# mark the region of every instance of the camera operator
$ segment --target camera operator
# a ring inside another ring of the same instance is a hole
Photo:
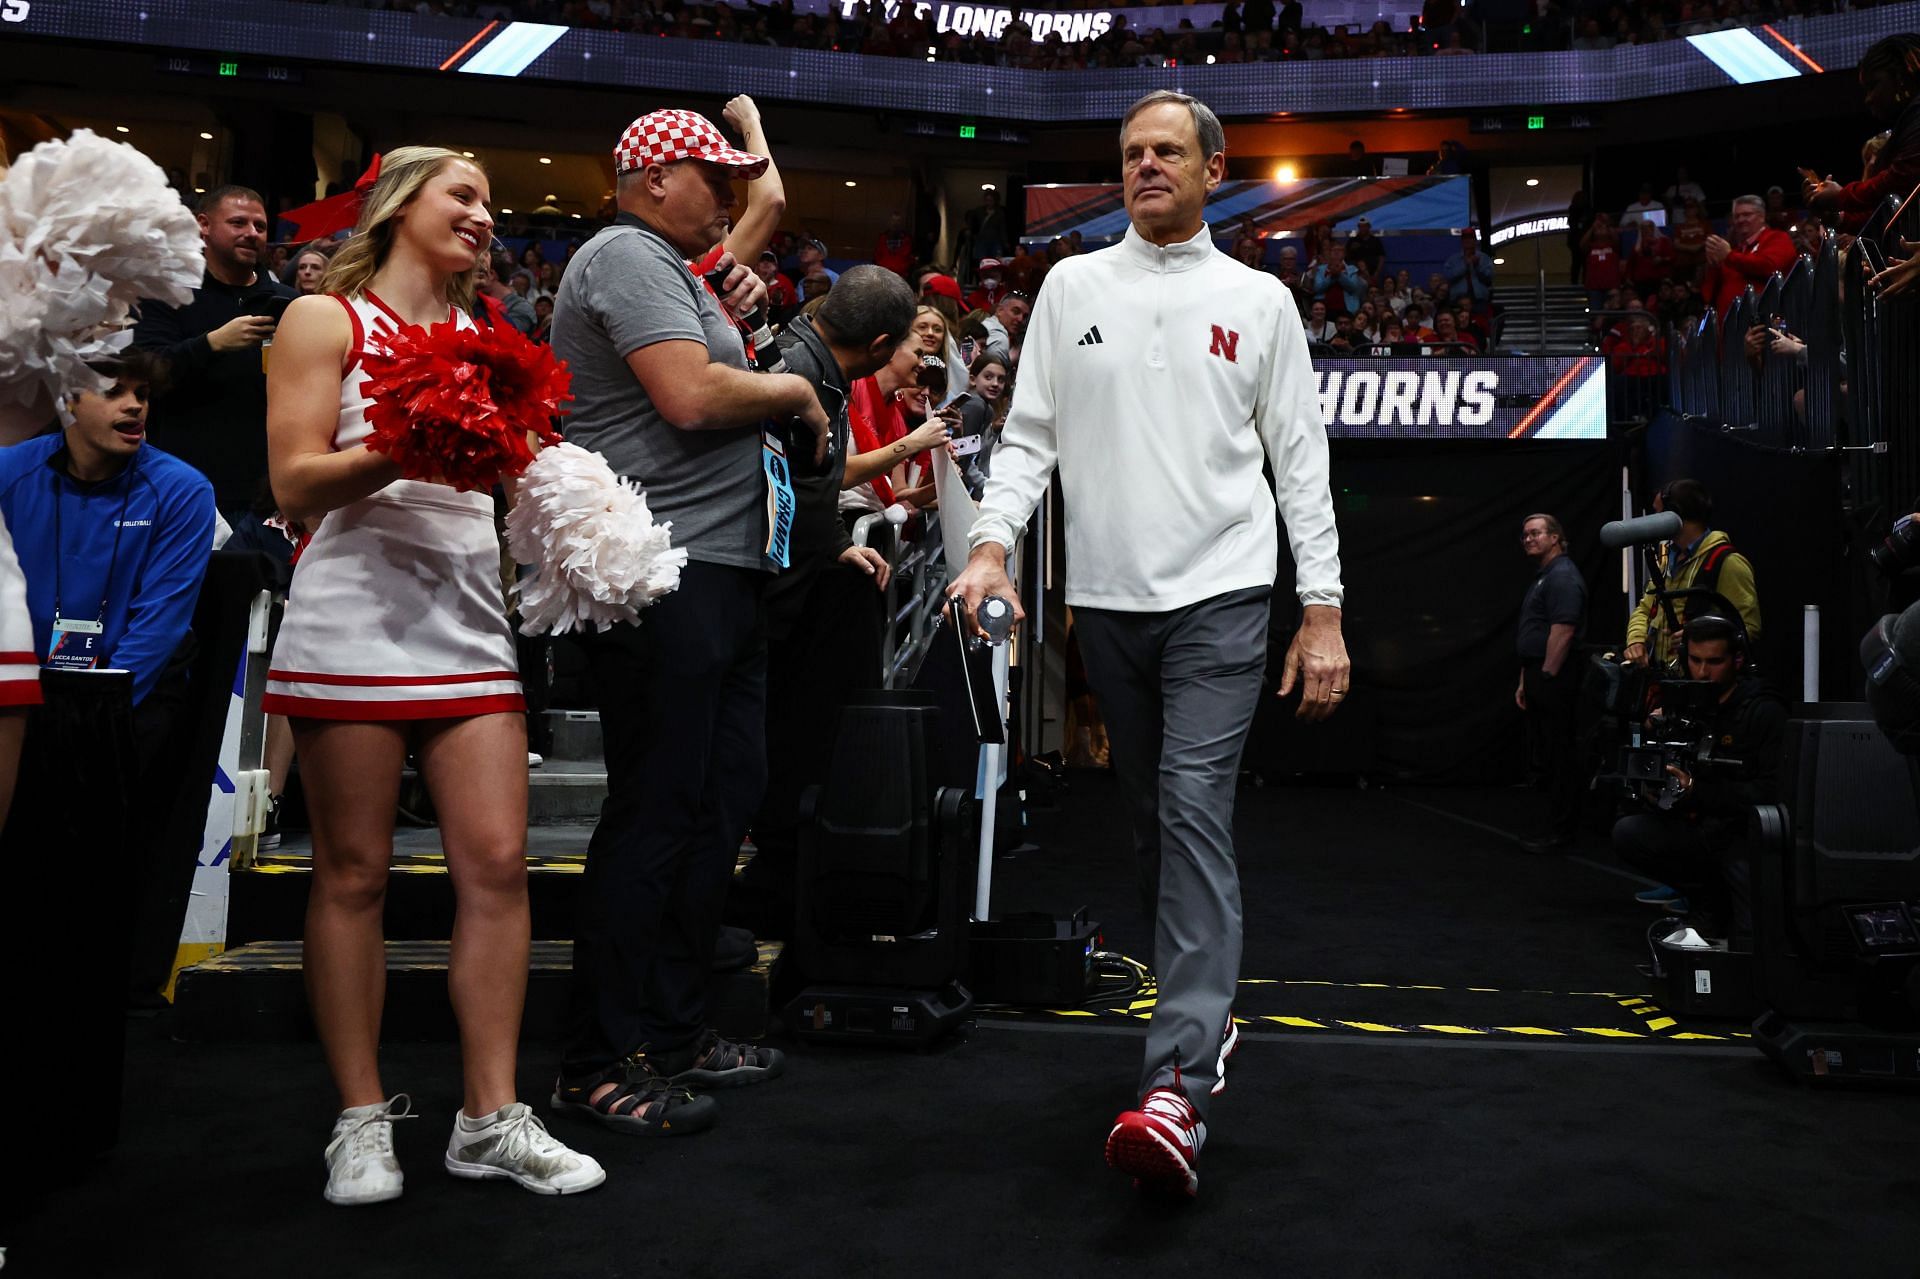
[[[1761,617],[1751,562],[1734,548],[1726,533],[1712,529],[1713,500],[1705,486],[1695,479],[1678,479],[1667,485],[1654,499],[1654,510],[1677,513],[1682,521],[1680,533],[1666,547],[1661,565],[1669,592],[1693,589],[1715,592],[1739,613],[1750,645],[1759,641]],[[1624,657],[1636,664],[1665,668],[1674,658],[1675,642],[1651,582],[1628,622]],[[1684,627],[1687,609],[1677,600],[1674,607]]]
[[[1687,622],[1684,644],[1687,677],[1711,685],[1711,704],[1697,720],[1687,721],[1686,708],[1673,705],[1673,684],[1661,689],[1667,704],[1646,722],[1652,740],[1682,748],[1670,753],[1661,778],[1643,783],[1642,795],[1653,807],[1617,820],[1613,832],[1614,848],[1625,863],[1687,894],[1688,913],[1701,933],[1717,936],[1717,925],[1729,928],[1737,950],[1752,931],[1750,884],[1741,846],[1750,806],[1774,801],[1786,717],[1786,707],[1743,672],[1747,663],[1746,641],[1735,621],[1717,614],[1699,614]]]

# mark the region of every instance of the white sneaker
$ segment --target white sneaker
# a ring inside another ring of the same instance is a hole
[[[543,765],[545,761],[543,756],[538,753],[528,750],[528,765],[529,769],[539,768]]]
[[[392,1121],[410,1117],[410,1097],[401,1093],[387,1102],[343,1110],[337,1119],[325,1155],[329,1173],[325,1194],[326,1201],[343,1207],[393,1200],[402,1194],[403,1177],[394,1152]]]
[[[445,1167],[454,1176],[478,1180],[507,1178],[535,1193],[559,1195],[586,1191],[602,1184],[607,1174],[595,1159],[571,1149],[553,1137],[525,1103],[513,1102],[501,1108],[485,1123],[470,1119],[463,1111],[458,1115],[445,1158]]]

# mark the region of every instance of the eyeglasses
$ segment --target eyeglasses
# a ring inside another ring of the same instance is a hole
[[[1522,533],[1521,540],[1525,542],[1545,537],[1550,536],[1546,531],[1527,530]]]

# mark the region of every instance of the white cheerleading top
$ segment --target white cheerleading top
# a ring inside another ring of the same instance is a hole
[[[491,497],[481,492],[462,493],[442,484],[402,479],[361,500],[327,513],[297,558],[286,613],[272,653],[264,710],[289,716],[354,721],[455,718],[525,709],[501,581],[501,559]],[[405,322],[370,292],[359,299],[338,298],[352,320],[355,339],[341,387],[334,449],[353,448],[370,434],[360,357]],[[472,318],[454,308],[451,315],[462,328],[473,327]]]
[[[0,708],[36,706],[42,702],[39,680],[40,665],[36,650],[34,632],[26,596],[26,582],[4,519],[0,519]]]

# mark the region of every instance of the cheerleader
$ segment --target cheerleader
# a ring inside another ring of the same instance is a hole
[[[403,1188],[391,1128],[410,1108],[404,1093],[388,1100],[376,1061],[385,982],[382,921],[399,784],[409,748],[434,798],[457,905],[448,985],[461,1036],[465,1097],[444,1157],[449,1173],[471,1179],[503,1178],[542,1194],[570,1194],[602,1184],[601,1165],[555,1140],[515,1093],[516,1049],[529,966],[530,925],[524,852],[527,800],[524,706],[501,589],[491,500],[488,495],[406,478],[386,455],[368,450],[363,361],[401,326],[472,325],[473,267],[493,241],[487,176],[476,164],[440,147],[405,147],[386,155],[359,185],[363,201],[356,231],[330,262],[319,293],[294,301],[276,332],[267,388],[271,481],[283,513],[313,533],[297,564],[269,675],[265,710],[290,716],[312,817],[314,873],[306,924],[304,966],[314,1018],[343,1107],[326,1148],[329,1202],[357,1205],[396,1198]]]

